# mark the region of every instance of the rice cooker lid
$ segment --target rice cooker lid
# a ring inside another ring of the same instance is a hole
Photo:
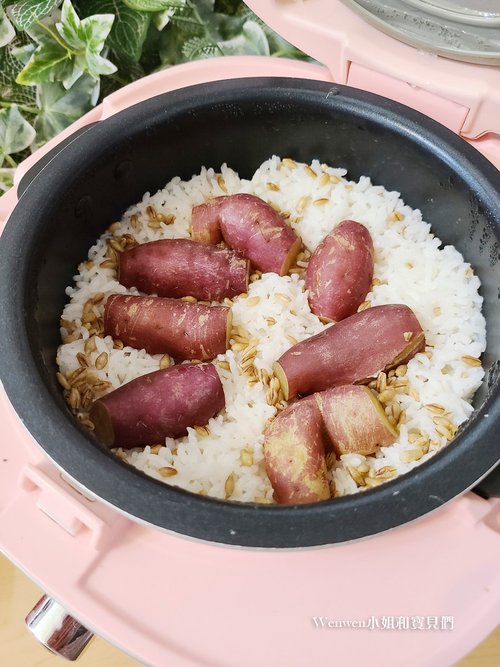
[[[284,38],[329,68],[335,81],[390,97],[435,117],[426,108],[449,102],[460,106],[463,113],[453,129],[470,141],[491,133],[500,142],[500,8],[498,0],[245,0],[251,9]],[[404,87],[431,94],[436,99],[428,98],[423,107],[411,100],[416,96],[405,94]],[[395,82],[402,85],[400,96],[385,91],[384,87],[393,92]],[[450,106],[444,115],[460,111]],[[384,84],[381,77],[388,79]]]
[[[500,9],[498,0],[339,0],[345,5],[357,13],[382,32],[401,41],[430,53],[465,62],[489,65],[500,65]],[[325,22],[325,16],[321,10],[321,4],[314,0],[271,0],[285,5],[290,12],[301,5],[306,5],[309,20]],[[246,3],[258,13],[261,5],[269,0],[250,0]],[[272,26],[281,34],[281,25],[276,24]],[[340,22],[335,21],[335,28],[343,27]],[[307,31],[309,26],[303,25]]]
[[[500,8],[498,0],[344,0],[342,1],[383,32],[415,47],[449,58],[461,61],[491,65],[500,65]]]

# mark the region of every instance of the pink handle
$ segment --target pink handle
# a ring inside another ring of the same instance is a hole
[[[20,487],[29,494],[34,494],[36,506],[62,528],[73,537],[83,532],[89,533],[89,545],[97,551],[104,550],[127,526],[129,522],[115,511],[85,495],[72,483],[71,485],[65,476],[58,474],[56,469],[47,463],[37,466],[25,465],[22,470],[20,478]]]

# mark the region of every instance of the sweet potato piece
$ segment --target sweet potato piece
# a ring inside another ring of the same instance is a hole
[[[233,297],[248,290],[249,261],[230,250],[205,245],[185,239],[164,239],[139,245],[119,254],[119,270],[118,281],[126,287],[134,286],[146,294],[154,293],[164,297],[181,297],[190,295],[202,300],[221,301],[226,297]]]
[[[386,446],[392,444],[397,436],[397,432],[389,422],[381,404],[368,387],[356,385],[342,385],[314,395],[333,449],[337,455],[354,453],[366,455],[374,453],[379,446]]]
[[[184,364],[146,374],[129,382],[94,402],[90,412],[90,418],[95,426],[95,435],[102,444],[108,447],[124,447],[128,448],[161,442],[167,437],[177,438],[186,435],[188,426],[203,426],[224,407],[225,403],[223,388],[215,367],[209,363],[203,364]]]
[[[298,504],[321,501],[330,498],[330,493],[325,459],[324,434],[321,415],[313,397],[308,397],[290,406],[278,415],[271,423],[265,434],[264,448],[266,471],[273,487],[275,496],[278,502],[284,504]]]
[[[207,243],[214,243],[218,237],[215,230],[219,227],[223,238],[227,245],[236,250],[249,259],[254,266],[263,272],[274,272],[285,276],[301,248],[301,240],[270,205],[254,195],[242,193],[217,198],[208,203],[194,208],[192,215],[192,240]]]
[[[324,390],[330,387],[346,384],[367,382],[381,371],[393,368],[408,361],[425,346],[424,333],[416,317],[410,308],[402,304],[392,304],[373,307],[355,314],[287,350],[272,367],[280,382],[285,399],[289,400],[298,394],[304,395]]]
[[[317,247],[310,259],[306,273],[305,285],[309,292],[308,298],[312,313],[335,322],[354,314],[369,292],[373,275],[373,244],[369,231],[361,224],[352,220],[345,220],[331,231]]]
[[[149,354],[168,353],[176,359],[191,359],[210,360],[227,349],[231,328],[231,310],[223,306],[208,306],[159,297],[137,296],[114,294],[109,296],[105,306],[104,321],[104,333],[120,340],[126,345],[139,349],[145,349]]]

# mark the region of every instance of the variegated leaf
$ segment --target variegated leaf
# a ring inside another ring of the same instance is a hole
[[[27,122],[19,111],[15,104],[12,107],[0,110],[0,161],[3,161],[3,156],[17,153],[25,149],[32,143],[36,135],[34,128]]]
[[[36,21],[42,18],[48,14],[60,4],[61,0],[19,0],[12,5],[10,10],[13,22],[19,30],[25,30],[31,26]]]

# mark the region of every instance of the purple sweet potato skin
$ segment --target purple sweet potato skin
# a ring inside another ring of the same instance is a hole
[[[330,494],[325,457],[324,431],[321,416],[314,397],[308,397],[289,406],[272,421],[265,434],[264,448],[266,471],[273,487],[276,500],[282,504],[300,504],[320,501],[330,498]]]
[[[176,438],[186,435],[188,426],[203,426],[224,407],[225,403],[223,388],[215,367],[209,363],[202,364],[184,364],[146,374],[122,386],[95,402],[91,409],[90,418],[94,423],[96,437],[103,444],[109,447],[129,447],[150,445],[163,442],[166,437]]]
[[[202,300],[221,301],[226,297],[231,298],[248,290],[249,261],[230,250],[206,245],[185,239],[163,239],[139,245],[119,254],[119,282],[129,288],[134,286],[146,294],[157,294],[158,296],[179,298],[190,295]]]
[[[192,240],[206,243],[213,242],[218,237],[214,230],[218,221],[223,240],[232,248],[250,260],[253,266],[263,272],[275,272],[280,275],[285,275],[301,247],[300,239],[271,206],[259,198],[250,194],[241,193],[234,195],[219,197],[209,203],[193,209],[192,228]]]
[[[207,244],[216,245],[223,240],[220,224],[220,210],[222,201],[225,197],[220,197],[195,207],[192,209],[191,230],[191,239],[196,242]]]
[[[380,404],[378,408],[375,397],[370,397],[368,388],[360,385],[342,385],[313,395],[316,399],[331,446],[338,456],[349,453],[368,455],[376,452],[379,446],[387,446],[393,443],[398,434],[388,421]]]
[[[190,359],[209,360],[226,351],[227,327],[230,309],[223,306],[209,306],[159,297],[137,296],[114,294],[109,296],[105,306],[104,321],[104,333],[120,340],[126,345],[139,349],[144,349],[151,354],[163,354],[167,353],[177,359]]]
[[[345,220],[332,230],[318,246],[311,256],[306,273],[305,285],[309,292],[308,298],[312,312],[321,317],[334,321],[338,321],[354,314],[369,292],[373,275],[373,243],[369,231],[361,224],[352,220]]]
[[[306,395],[339,385],[365,382],[383,370],[405,363],[426,346],[424,334],[419,322],[410,308],[402,304],[391,304],[372,307],[355,314],[292,347],[280,357],[277,364],[282,370],[288,382],[288,395],[285,391],[285,398],[289,399],[299,394]]]

